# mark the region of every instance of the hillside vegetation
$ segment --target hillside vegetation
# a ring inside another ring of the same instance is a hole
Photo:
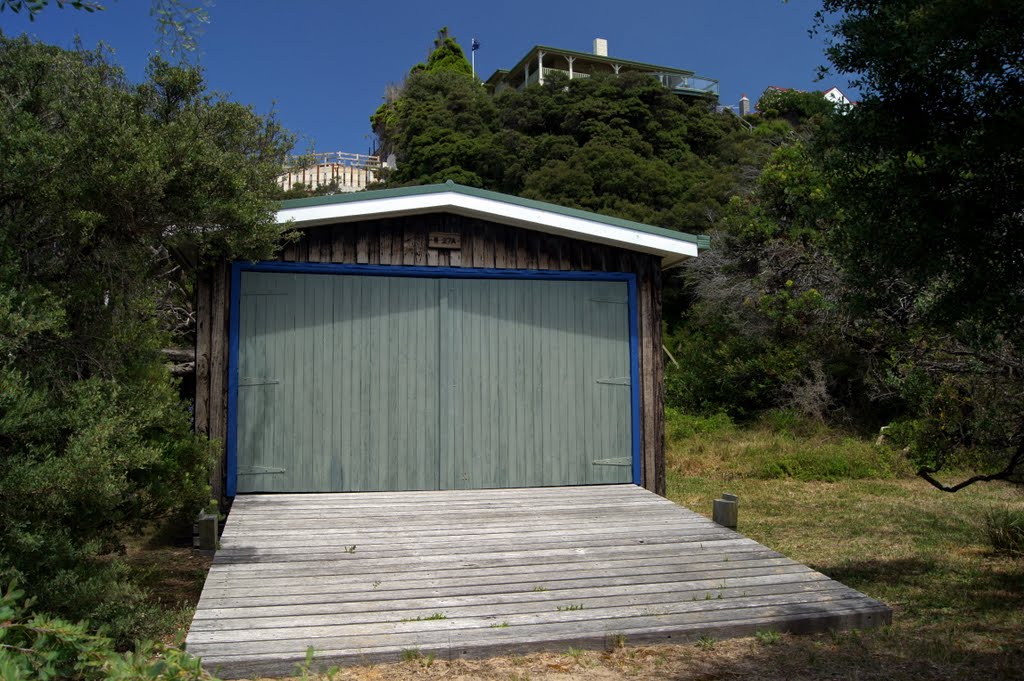
[[[837,109],[818,94],[769,89],[746,119],[717,111],[704,100],[679,98],[642,73],[580,79],[551,76],[545,83],[493,96],[468,74],[460,46],[443,30],[427,63],[417,65],[371,118],[383,151],[396,154],[399,167],[384,178],[387,187],[448,180],[712,237],[712,250],[665,274],[664,312],[668,407],[689,414],[724,414],[743,423],[780,408],[863,435],[888,425],[887,438],[907,453],[917,472],[938,487],[938,471],[957,469],[986,478],[1019,480],[1024,463],[1024,302],[1018,241],[1024,230],[1024,157],[1006,145],[1023,134],[1008,123],[1021,117],[1021,72],[1012,68],[1014,44],[1004,25],[982,20],[958,26],[938,15],[945,2],[935,0],[923,14],[902,6],[887,13],[839,2],[825,4],[850,13],[830,25],[823,14],[818,28],[834,36],[830,57],[838,70],[858,76],[865,100],[853,108]],[[946,73],[929,72],[929,56],[890,36],[898,22],[919,22]],[[967,119],[955,107],[984,107],[989,117]],[[986,63],[970,63],[970,45],[986,52]],[[916,78],[911,94],[898,85],[910,73]],[[927,108],[923,97],[934,96],[943,106]],[[958,69],[973,69],[972,78],[951,75]],[[1005,85],[1000,100],[994,96],[994,83]],[[968,204],[984,223],[964,212]]]

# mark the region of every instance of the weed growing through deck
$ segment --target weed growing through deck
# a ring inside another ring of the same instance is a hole
[[[556,606],[556,611],[575,611],[584,609],[584,604],[571,604],[564,606]]]
[[[755,633],[755,636],[759,643],[766,645],[775,645],[781,641],[781,635],[778,631],[772,630],[760,630]]]
[[[586,651],[580,648],[569,647],[567,652],[568,656],[572,657],[576,664],[585,667],[590,666],[590,663],[586,657]]]
[[[549,589],[541,585],[538,585],[533,588],[534,593],[535,592],[547,592]]]
[[[506,628],[510,626],[508,622],[507,621],[503,621],[499,623],[492,623],[489,628]]]
[[[624,648],[626,643],[626,637],[622,634],[614,634],[609,637],[606,647],[610,651]]]
[[[428,616],[420,616],[413,618],[405,618],[399,621],[404,622],[426,621],[439,620],[444,620],[448,619],[444,613],[438,612]]]
[[[306,657],[302,662],[295,666],[295,671],[299,672],[299,678],[305,681],[310,678],[309,671],[313,665],[313,657],[316,653],[316,649],[311,646],[306,647]]]
[[[713,650],[716,643],[716,641],[713,637],[706,635],[701,635],[697,640],[695,644],[700,649],[708,651]]]
[[[315,679],[324,678],[316,672],[312,670],[315,654],[315,648],[312,646],[308,646],[305,652],[305,658],[303,662],[296,665],[296,669],[299,674],[300,681],[308,681]],[[339,667],[333,666],[322,673],[330,681],[339,673]]]
[[[352,546],[348,546],[344,547],[344,552],[348,554],[354,554],[356,550],[356,545],[350,545]]]

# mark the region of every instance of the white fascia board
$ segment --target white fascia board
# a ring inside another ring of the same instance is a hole
[[[698,256],[697,244],[605,223],[500,201],[453,192],[434,193],[284,209],[277,213],[277,222],[282,223],[292,220],[297,228],[364,219],[402,216],[441,210],[541,232],[658,255],[662,257],[664,267],[670,267],[689,257]]]

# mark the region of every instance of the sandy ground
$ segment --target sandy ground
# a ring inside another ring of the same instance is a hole
[[[893,649],[892,631],[881,630],[877,632],[830,634],[811,636],[782,636],[768,641],[754,637],[722,641],[703,641],[693,644],[626,645],[613,651],[574,651],[490,658],[482,660],[443,660],[423,657],[403,662],[343,668],[330,673],[292,677],[292,681],[303,679],[330,679],[334,681],[402,681],[443,679],[453,681],[609,681],[669,679],[680,681],[755,679],[768,681],[839,680],[857,681],[891,679],[919,680],[1002,679],[1019,681],[1022,677],[1021,650],[994,651],[994,655],[952,655],[945,665],[924,660],[905,650]]]

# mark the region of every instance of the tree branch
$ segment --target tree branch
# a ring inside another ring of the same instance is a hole
[[[1024,442],[1022,442],[1005,468],[997,473],[986,475],[976,475],[953,486],[945,485],[932,476],[940,471],[940,467],[921,467],[918,471],[917,475],[939,490],[946,492],[954,493],[977,482],[985,482],[1010,479],[1018,466],[1024,463]]]

